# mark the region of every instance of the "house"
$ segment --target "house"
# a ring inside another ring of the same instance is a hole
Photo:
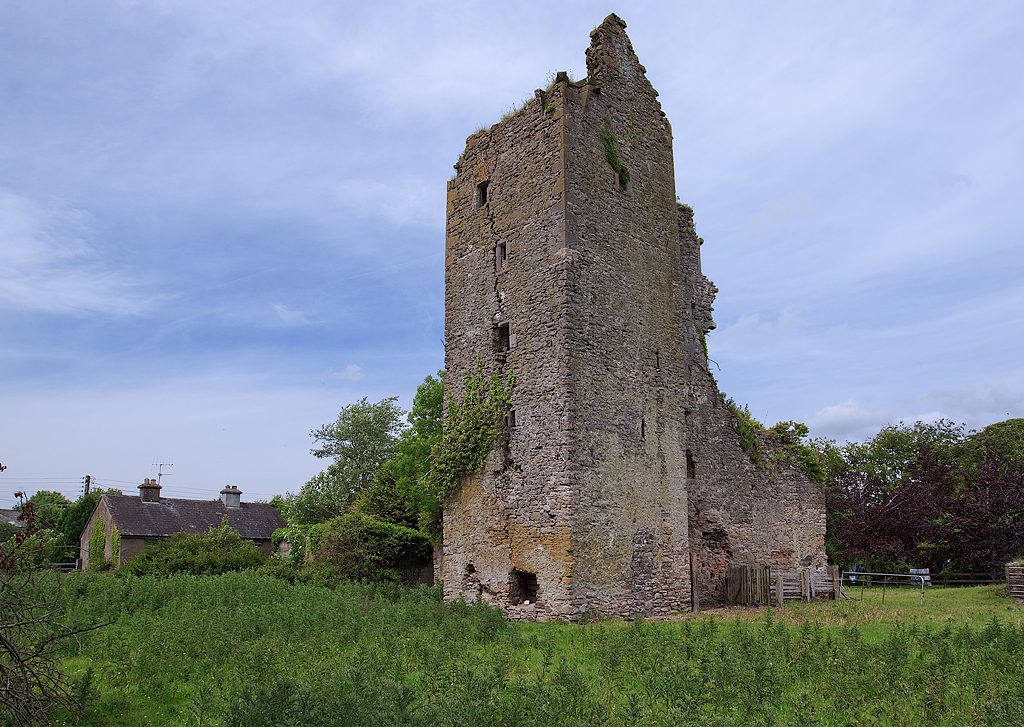
[[[139,486],[140,496],[103,494],[81,535],[80,548],[83,569],[89,567],[90,546],[95,528],[102,527],[104,535],[104,556],[106,560],[114,560],[114,550],[118,551],[115,566],[120,566],[132,558],[143,553],[149,540],[169,537],[179,532],[202,533],[219,526],[225,516],[229,524],[245,539],[253,541],[263,555],[271,555],[273,550],[271,540],[273,531],[286,525],[277,507],[263,503],[241,503],[241,490],[232,485],[222,489],[218,500],[197,500],[162,498],[157,480],[147,479]],[[119,537],[114,539],[112,543],[112,534],[116,531]]]

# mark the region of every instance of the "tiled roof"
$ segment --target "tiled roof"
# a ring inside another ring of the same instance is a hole
[[[220,525],[223,517],[227,514],[229,524],[245,539],[270,539],[274,530],[286,526],[279,510],[271,505],[260,503],[243,503],[237,508],[228,508],[219,500],[196,500],[161,498],[158,502],[143,502],[140,497],[104,494],[105,499],[114,522],[122,536],[135,537],[166,537],[178,532],[202,533]]]
[[[20,514],[20,510],[8,509],[0,509],[0,522],[7,522],[16,523]]]

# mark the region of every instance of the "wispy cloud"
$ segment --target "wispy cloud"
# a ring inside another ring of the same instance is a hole
[[[307,314],[300,311],[293,310],[282,304],[274,304],[273,309],[280,321],[286,325],[291,326],[306,325],[310,322]]]
[[[343,371],[331,373],[333,377],[342,380],[357,381],[363,378],[363,373],[361,367],[354,364],[350,364]]]
[[[786,306],[775,320],[763,320],[760,314],[743,315],[734,323],[714,333],[715,349],[737,349],[758,350],[776,346],[796,336],[806,324],[801,315],[801,308],[794,306]]]
[[[88,214],[76,209],[56,204],[46,207],[27,197],[0,189],[0,284],[0,305],[10,308],[35,309],[50,313],[67,314],[97,313],[117,315],[141,314],[147,307],[150,299],[141,294],[139,284],[126,278],[123,273],[106,265],[85,241],[88,234]]]

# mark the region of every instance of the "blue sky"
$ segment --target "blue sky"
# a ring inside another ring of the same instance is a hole
[[[418,382],[443,366],[443,256],[445,184],[467,138],[563,69],[583,77],[588,34],[610,11],[621,15],[674,128],[677,195],[695,208],[705,272],[720,288],[709,346],[721,388],[764,421],[804,420],[816,436],[860,440],[888,422],[946,417],[974,428],[1024,413],[1024,74],[1024,6],[1017,2],[734,3],[456,2],[221,2],[21,0],[0,5],[0,458],[0,506],[10,506],[14,490],[56,489],[74,497],[83,474],[130,492],[162,462],[174,462],[163,495],[212,498],[225,484],[238,483],[248,500],[296,490],[324,464],[310,455],[310,432],[352,401],[396,395],[407,409]]]

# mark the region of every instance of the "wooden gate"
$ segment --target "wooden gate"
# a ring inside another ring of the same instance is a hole
[[[1024,563],[1020,562],[1006,564],[1006,578],[1009,595],[1014,598],[1024,599]]]
[[[771,605],[771,573],[769,567],[754,565],[729,565],[726,588],[727,599],[730,604],[747,605]]]
[[[839,599],[841,595],[841,576],[837,566],[828,566],[824,572],[814,571],[804,571],[793,573],[773,571],[768,566],[750,565],[730,565],[727,575],[726,590],[726,601],[732,605],[775,605],[781,607],[786,600],[809,601],[820,599]]]

